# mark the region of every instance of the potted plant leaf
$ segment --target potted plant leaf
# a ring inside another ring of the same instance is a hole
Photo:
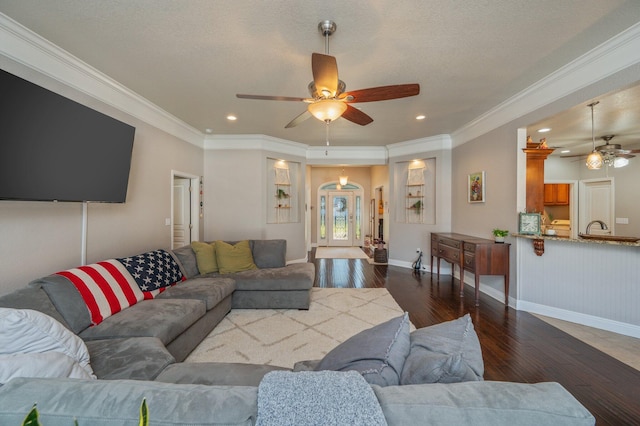
[[[504,238],[509,235],[509,230],[504,230],[497,228],[496,228],[492,230],[495,240],[496,243],[504,243]]]

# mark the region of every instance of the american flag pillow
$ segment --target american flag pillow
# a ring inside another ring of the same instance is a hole
[[[76,287],[88,308],[91,318],[92,325],[97,325],[108,317],[145,299],[151,299],[163,291],[169,286],[185,279],[173,257],[167,252],[162,249],[127,258],[112,259],[59,272],[57,274],[65,277]]]

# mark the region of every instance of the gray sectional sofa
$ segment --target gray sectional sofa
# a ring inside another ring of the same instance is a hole
[[[42,422],[47,426],[70,425],[75,417],[81,425],[135,424],[143,397],[149,405],[151,424],[172,425],[254,425],[281,424],[280,420],[265,421],[268,410],[282,416],[283,403],[292,413],[303,412],[304,403],[293,402],[296,397],[309,401],[309,409],[329,414],[333,411],[325,398],[335,393],[334,385],[322,385],[309,398],[295,388],[283,401],[269,396],[265,381],[309,379],[308,370],[358,371],[384,421],[391,425],[431,424],[526,425],[593,425],[595,421],[589,412],[558,383],[525,384],[482,381],[483,368],[479,345],[469,317],[409,334],[408,319],[404,316],[361,333],[338,347],[322,360],[299,363],[292,371],[279,367],[247,364],[209,363],[192,364],[180,362],[198,345],[232,308],[308,309],[315,272],[313,263],[285,264],[286,244],[284,240],[249,241],[256,268],[232,274],[200,274],[194,252],[188,245],[171,252],[183,276],[178,284],[165,288],[148,300],[141,300],[93,325],[85,303],[75,288],[55,274],[35,281],[23,288],[0,298],[0,317],[8,325],[4,330],[18,330],[32,321],[45,336],[41,343],[52,337],[50,345],[57,346],[77,368],[79,346],[86,347],[89,356],[79,370],[64,377],[50,377],[54,363],[47,366],[41,376],[15,377],[0,386],[0,424],[19,424],[36,401]],[[438,366],[427,373],[441,383],[421,384],[426,371],[415,371],[425,362]],[[0,347],[13,337],[0,329]],[[346,423],[336,422],[328,424],[359,424],[353,418]],[[345,415],[343,408],[334,411],[338,415]]]

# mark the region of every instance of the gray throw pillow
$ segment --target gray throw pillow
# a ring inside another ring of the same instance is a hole
[[[187,278],[192,278],[198,276],[200,273],[197,266],[196,254],[191,247],[191,245],[188,245],[178,248],[172,250],[173,256],[177,259],[183,273]]]
[[[252,253],[254,262],[259,269],[270,268],[278,268],[286,266],[286,240],[282,239],[274,239],[270,240],[252,240]]]
[[[398,385],[405,360],[409,352],[410,345],[409,334],[409,322],[408,313],[363,331],[353,336],[332,350],[320,362],[314,370],[350,371],[354,370],[359,372],[368,383],[383,386]]]
[[[47,294],[55,307],[64,319],[74,333],[78,334],[87,328],[91,325],[91,316],[86,304],[80,293],[73,284],[73,283],[63,276],[54,274],[36,280],[29,284],[32,286],[40,286]]]
[[[405,362],[400,381],[401,385],[431,383],[448,383],[483,380],[484,368],[480,344],[469,314],[463,317],[432,326],[419,329],[411,333],[411,345],[410,352]]]

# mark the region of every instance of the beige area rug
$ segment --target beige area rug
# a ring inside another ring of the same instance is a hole
[[[298,361],[320,359],[340,343],[361,331],[403,314],[402,310],[385,288],[350,289],[312,288],[310,310],[233,309],[188,357],[184,362],[230,362],[268,364],[290,368]]]
[[[367,259],[368,257],[361,248],[357,247],[317,247],[316,249],[315,258],[318,259],[322,258],[343,259]]]

